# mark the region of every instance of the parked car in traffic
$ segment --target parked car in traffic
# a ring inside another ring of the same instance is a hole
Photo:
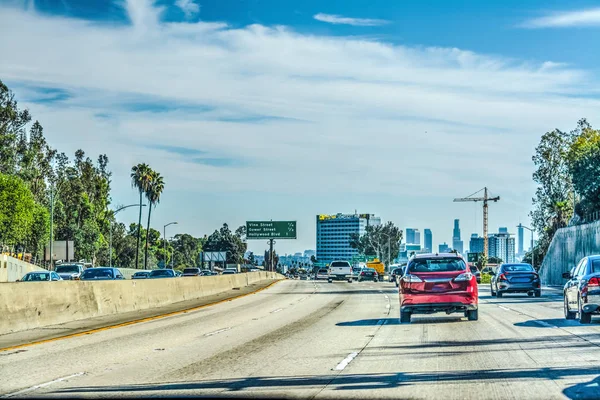
[[[354,280],[358,280],[358,278],[359,274],[363,267],[358,266],[354,266],[353,265],[351,275],[352,273],[352,279]]]
[[[222,275],[224,275],[237,274],[237,271],[236,270],[226,269],[222,272]]]
[[[132,279],[147,279],[151,271],[149,270],[145,270],[141,271],[138,271],[133,274],[131,278]]]
[[[395,267],[397,268],[393,268],[390,273],[390,282],[394,282],[396,284],[396,288],[398,286],[398,282],[397,278],[398,276],[402,276],[403,268],[401,267]]]
[[[378,272],[373,268],[366,267],[361,270],[358,277],[358,282],[367,281],[365,280],[377,282],[379,281]]]
[[[327,280],[328,278],[328,270],[325,268],[320,268],[315,275],[315,280]]]
[[[85,269],[83,264],[63,264],[56,266],[55,271],[63,280],[78,280]]]
[[[591,323],[592,315],[598,315],[600,312],[600,255],[594,255],[583,258],[570,272],[563,273],[563,277],[568,280],[563,289],[564,314],[566,319],[578,319],[580,323],[585,324]]]
[[[185,268],[183,271],[183,277],[198,276],[200,276],[202,272],[199,268]]]
[[[421,254],[413,256],[409,261],[405,274],[400,280],[399,292],[400,296],[400,323],[410,323],[413,314],[429,314],[437,312],[454,313],[462,313],[471,321],[478,320],[478,288],[475,276],[470,272],[465,261],[462,256],[452,253],[443,253],[439,254]]]
[[[125,279],[119,269],[112,267],[96,267],[87,269],[80,275],[80,280],[84,281],[107,280],[120,280]]]
[[[52,271],[34,271],[26,274],[19,280],[16,282],[42,282],[59,281],[63,280],[56,272]]]
[[[506,293],[526,293],[530,296],[541,297],[541,282],[539,276],[535,270],[530,264],[522,263],[504,263],[498,268],[496,272],[492,272],[492,277],[490,285],[491,295],[500,298]]]
[[[200,274],[202,276],[211,276],[218,275],[218,273],[210,270],[202,270]]]
[[[157,269],[151,271],[148,277],[148,279],[171,278],[176,278],[177,276],[176,272],[172,269]]]
[[[471,265],[470,268],[471,273],[474,275],[475,275],[477,283],[481,283],[481,273],[477,267],[476,265]]]
[[[334,261],[329,265],[328,276],[328,282],[332,282],[334,280],[347,280],[350,284],[352,281],[352,269],[351,264],[347,261]]]

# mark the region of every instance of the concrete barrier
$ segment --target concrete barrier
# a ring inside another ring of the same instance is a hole
[[[26,273],[34,271],[44,271],[46,270],[35,265],[9,256],[4,254],[0,254],[0,282],[14,282],[17,280],[22,278]]]
[[[540,268],[540,274],[543,284],[550,285],[562,285],[567,281],[562,277],[562,273],[568,271],[575,266],[584,257],[595,254],[600,254],[600,220],[592,223],[568,227],[559,229],[555,234]]]
[[[254,272],[250,273],[199,277],[186,277],[167,279],[107,281],[14,282],[0,285],[0,334],[20,331],[94,317],[155,308],[183,301],[196,299],[224,292],[237,287],[242,287],[269,279],[284,279],[280,274],[269,272]]]

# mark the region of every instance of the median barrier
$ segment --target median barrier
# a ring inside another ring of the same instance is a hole
[[[0,285],[0,335],[20,331],[95,317],[156,308],[188,300],[198,299],[267,280],[284,278],[275,272],[262,272],[239,274],[196,277],[108,281],[14,282]]]

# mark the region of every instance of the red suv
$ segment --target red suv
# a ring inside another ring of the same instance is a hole
[[[400,323],[409,323],[413,314],[428,314],[437,312],[456,313],[461,312],[471,321],[478,320],[478,288],[476,278],[469,270],[465,261],[460,255],[450,254],[421,254],[415,256],[409,261],[406,272],[400,281],[399,289],[400,299]]]

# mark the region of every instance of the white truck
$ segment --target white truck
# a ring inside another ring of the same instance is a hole
[[[334,280],[345,280],[352,284],[352,280],[353,282],[352,273],[352,269],[351,264],[347,261],[334,261],[329,265],[328,282],[330,283]]]

